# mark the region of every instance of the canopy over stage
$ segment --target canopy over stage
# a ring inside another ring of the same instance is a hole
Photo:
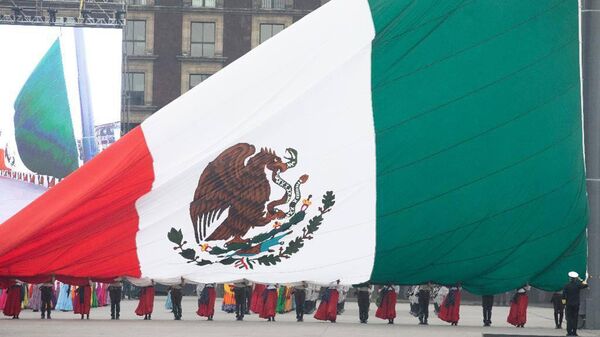
[[[23,278],[53,274],[86,279],[125,276],[171,284],[183,278],[195,282],[227,282],[242,279],[265,283],[317,282],[418,284],[430,281],[442,284],[459,283],[476,294],[495,294],[527,284],[543,289],[558,290],[567,280],[567,272],[574,270],[585,276],[587,207],[582,141],[578,4],[574,1],[535,1],[333,0],[181,96],[0,226],[0,276]]]

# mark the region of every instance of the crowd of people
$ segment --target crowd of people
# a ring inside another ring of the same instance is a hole
[[[223,311],[235,313],[236,320],[242,321],[251,312],[268,321],[275,322],[277,313],[295,311],[297,322],[303,322],[305,314],[313,314],[314,319],[335,323],[338,315],[344,312],[345,299],[351,287],[340,285],[339,280],[331,283],[322,290],[320,286],[304,282],[291,286],[272,284],[254,284],[243,282],[224,285]],[[83,319],[89,319],[91,307],[110,305],[111,319],[120,320],[120,302],[125,296],[122,281],[116,281],[111,284],[90,282],[76,286],[56,282],[28,285],[15,280],[8,284],[0,292],[0,308],[6,316],[18,319],[21,309],[28,308],[41,312],[41,319],[51,319],[51,310],[72,311]],[[438,318],[453,325],[459,325],[462,286],[458,283],[447,287],[428,283],[411,287],[407,293],[410,304],[410,313],[418,319],[420,325],[428,325],[430,301],[433,301],[434,311]],[[581,280],[576,272],[569,272],[570,281],[561,292],[554,293],[551,300],[554,308],[554,321],[557,329],[561,329],[566,310],[567,336],[577,336],[577,321],[579,313],[580,290],[587,287],[587,280]],[[396,304],[401,287],[389,284],[381,287],[377,292],[375,317],[393,324],[396,317]],[[527,321],[528,294],[530,287],[525,285],[515,290],[506,322],[523,329]],[[214,317],[217,293],[215,283],[196,284],[198,300],[197,315],[211,321]],[[369,309],[374,286],[368,283],[353,285],[358,303],[360,323],[367,324],[369,317]],[[139,288],[139,302],[134,312],[145,320],[151,320],[154,304],[154,283]],[[172,311],[175,320],[182,320],[182,297],[185,283],[183,279],[180,283],[169,286],[165,307]],[[491,326],[494,295],[482,295],[483,326]]]

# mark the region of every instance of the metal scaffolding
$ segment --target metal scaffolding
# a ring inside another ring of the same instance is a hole
[[[125,23],[125,16],[127,4],[125,0],[59,0],[61,1],[51,0],[46,1],[40,0],[0,0],[0,24],[43,25],[77,27],[100,27],[115,28],[122,27]]]

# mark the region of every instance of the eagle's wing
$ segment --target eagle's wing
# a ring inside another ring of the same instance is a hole
[[[214,160],[207,165],[202,174],[194,194],[194,199],[190,205],[190,215],[193,225],[197,243],[207,237],[207,231],[211,224],[220,217],[223,212],[229,208],[231,200],[237,195],[236,188],[240,187],[239,183],[245,166],[245,160],[255,152],[254,146],[244,143],[240,143],[229,148],[224,151]]]

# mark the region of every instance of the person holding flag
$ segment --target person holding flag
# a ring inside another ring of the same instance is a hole
[[[22,288],[22,284],[17,281],[11,284],[7,289],[7,296],[5,304],[3,310],[3,314],[6,316],[12,316],[12,319],[18,319],[22,308],[21,305],[23,295]]]
[[[261,300],[262,300],[261,312],[259,313],[259,317],[267,319],[269,321],[275,321],[276,310],[278,297],[277,291],[278,285],[276,284],[268,284],[263,292]]]
[[[151,280],[151,284],[148,286],[142,287],[140,292],[139,301],[138,305],[135,311],[136,315],[140,316],[144,316],[144,320],[151,320],[151,316],[153,311],[153,305],[155,292],[154,287],[154,282],[155,281]]]
[[[442,303],[438,316],[441,320],[452,323],[450,325],[456,326],[458,323],[460,317],[459,313],[460,309],[461,295],[461,289],[459,284],[449,287],[449,291]]]
[[[396,316],[396,310],[395,308],[397,299],[397,295],[399,291],[399,286],[385,285],[380,291],[378,302],[378,308],[376,312],[376,317],[386,320],[388,320],[388,324],[394,324],[394,320]]]
[[[519,288],[514,295],[513,299],[511,300],[511,304],[507,322],[519,328],[523,328],[526,323],[527,319],[528,295],[527,293],[531,286],[526,285]]]
[[[215,283],[209,283],[204,285],[200,291],[198,302],[198,306],[197,315],[203,317],[207,317],[207,320],[212,321],[214,316],[215,308],[214,310],[216,298]]]
[[[74,314],[80,314],[82,321],[84,318],[84,314],[89,321],[90,307],[91,309],[91,295],[92,297],[91,288],[92,283],[90,279],[87,284],[81,285],[76,289],[75,294],[73,301]]]
[[[334,281],[336,282],[331,282],[321,299],[321,302],[315,314],[314,313],[314,318],[318,320],[329,321],[335,324],[337,317],[337,306],[339,295],[339,291],[338,291],[340,280]]]

